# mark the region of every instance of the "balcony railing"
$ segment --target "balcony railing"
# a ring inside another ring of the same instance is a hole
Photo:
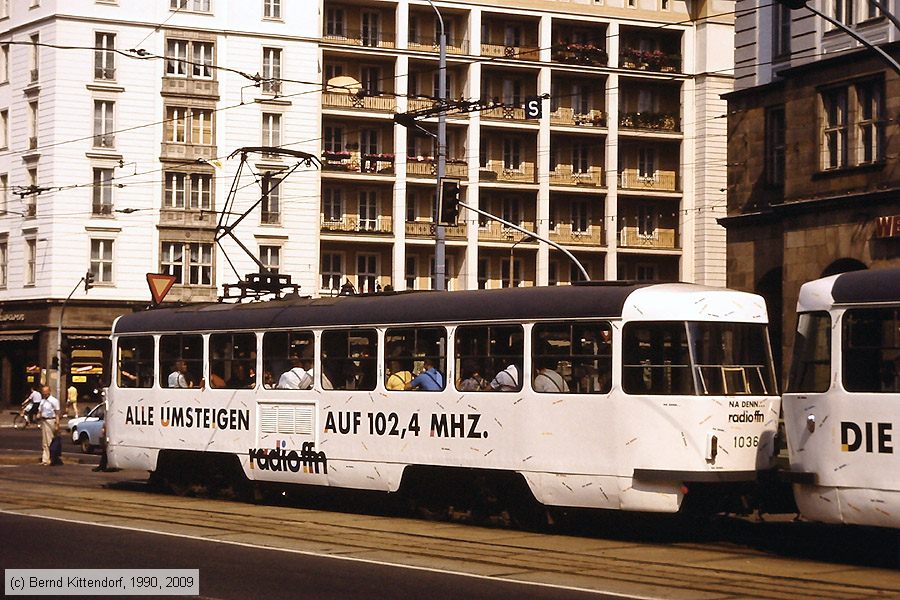
[[[673,249],[677,248],[677,237],[675,229],[670,229],[658,228],[648,231],[640,231],[638,227],[623,227],[618,231],[619,239],[619,246],[631,248],[652,249]]]
[[[497,160],[488,161],[486,166],[480,168],[479,175],[479,180],[484,182],[491,181],[536,183],[535,170],[535,164],[522,161],[517,168],[508,168],[503,161]]]
[[[393,112],[396,107],[396,99],[391,96],[356,94],[352,94],[340,92],[323,92],[322,97],[322,103],[324,108],[335,108],[346,109],[367,110],[381,112]]]
[[[680,131],[678,114],[665,112],[624,112],[620,114],[619,126],[623,128],[652,130],[669,131]]]
[[[484,119],[511,120],[525,121],[526,120],[524,107],[506,106],[499,107],[491,108],[481,111],[481,117]]]
[[[605,238],[602,227],[598,225],[589,225],[587,229],[579,230],[574,229],[571,223],[558,223],[556,230],[551,230],[549,234],[550,239],[564,245],[583,246],[600,246],[605,245]]]
[[[425,36],[420,36],[415,39],[408,40],[408,47],[410,50],[439,52],[439,40],[435,39],[431,39]],[[449,54],[466,54],[468,47],[467,41],[463,39],[454,39],[448,38],[446,41],[446,52]]]
[[[643,174],[637,169],[630,169],[626,168],[621,170],[620,179],[620,185],[621,189],[664,191],[678,191],[677,173],[673,171],[662,171],[658,170],[654,171],[650,174]]]
[[[660,72],[681,72],[681,67],[682,57],[678,54],[668,54],[661,51],[644,51],[634,48],[626,48],[620,54],[620,66],[625,69],[633,69]]]
[[[607,127],[606,114],[604,111],[594,109],[590,110],[586,113],[580,112],[576,112],[574,108],[560,107],[555,111],[551,112],[550,117],[550,121],[552,125],[577,125],[582,126]]]
[[[385,175],[394,175],[394,155],[389,154],[362,155],[357,152],[323,152],[322,170],[356,173],[365,173]]]
[[[321,230],[324,232],[341,232],[382,233],[392,233],[392,218],[389,216],[378,216],[373,219],[362,219],[357,215],[346,215],[339,219],[328,219],[323,216],[321,220]]]
[[[488,241],[517,242],[528,236],[516,230],[503,225],[497,222],[490,221],[484,227],[479,226],[478,235],[480,241]],[[534,231],[534,223],[520,221],[517,224],[527,230]]]
[[[481,56],[498,57],[536,61],[540,60],[539,52],[539,48],[530,46],[510,46],[498,44],[491,44],[481,43]]]
[[[555,170],[549,173],[549,181],[551,185],[588,186],[592,186],[597,187],[602,186],[602,168],[598,166],[589,167],[586,171],[575,171],[572,165],[565,165],[559,164]]]
[[[557,62],[572,64],[576,64],[594,66],[606,66],[608,63],[608,55],[605,49],[592,44],[585,44],[571,43],[562,46],[553,53],[553,60]]]
[[[323,37],[324,41],[330,43],[368,47],[389,48],[395,48],[395,40],[381,32],[367,32],[345,30],[341,32],[336,32],[326,33]]]
[[[405,231],[407,236],[412,237],[433,238],[435,234],[435,228],[433,223],[430,222],[408,221],[405,224]],[[464,239],[466,237],[467,227],[464,223],[458,225],[445,227],[445,235],[449,238],[460,238]]]
[[[419,177],[432,178],[436,176],[437,166],[436,160],[430,158],[423,160],[419,160],[415,157],[407,157],[407,175],[414,177]],[[464,178],[468,175],[468,167],[465,161],[447,161],[445,169],[445,176],[449,177]]]

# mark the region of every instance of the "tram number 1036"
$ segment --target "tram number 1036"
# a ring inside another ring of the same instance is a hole
[[[758,447],[759,443],[759,436],[751,436],[734,436],[733,441],[733,448],[745,448]]]

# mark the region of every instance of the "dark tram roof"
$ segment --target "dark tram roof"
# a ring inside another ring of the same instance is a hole
[[[305,327],[331,325],[405,324],[421,323],[541,319],[545,318],[620,317],[626,298],[637,289],[649,285],[629,282],[609,285],[558,286],[448,292],[422,292],[314,298],[296,298],[244,304],[212,303],[149,310],[120,317],[113,328],[116,334],[153,331],[202,331]]]
[[[834,303],[839,304],[867,302],[895,302],[900,301],[900,268],[887,268],[883,269],[861,270],[841,274],[835,279],[832,289],[832,296]]]

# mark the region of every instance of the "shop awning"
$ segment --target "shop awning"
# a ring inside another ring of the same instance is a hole
[[[0,331],[0,342],[10,342],[33,341],[35,335],[40,330],[34,329],[30,330],[14,330]]]

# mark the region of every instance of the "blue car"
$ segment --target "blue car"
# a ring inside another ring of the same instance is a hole
[[[69,420],[67,426],[71,433],[73,443],[80,445],[82,452],[87,453],[91,453],[94,448],[105,446],[105,433],[104,429],[105,419],[106,403],[103,402],[92,409],[86,416],[75,418]]]

